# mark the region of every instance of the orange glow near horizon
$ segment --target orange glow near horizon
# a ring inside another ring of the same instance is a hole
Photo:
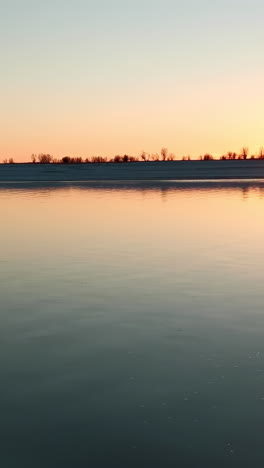
[[[159,153],[164,146],[179,159],[189,155],[194,159],[208,152],[217,157],[230,151],[238,152],[246,145],[253,154],[264,144],[263,125],[263,91],[262,28],[263,6],[255,0],[238,8],[224,2],[191,2],[192,9],[178,1],[170,2],[167,10],[161,1],[135,0],[132,5],[116,0],[99,5],[81,1],[78,8],[71,2],[65,0],[62,8],[55,4],[49,5],[39,2],[26,4],[17,2],[16,8],[6,5],[0,20],[1,30],[8,46],[0,46],[3,65],[2,80],[0,160],[12,158],[16,161],[30,161],[31,154],[48,153],[57,158],[65,156],[80,157],[102,156],[111,158],[118,154],[139,155],[143,150],[150,154]]]
[[[263,144],[263,119],[260,110],[256,104],[257,94],[251,97],[244,110],[245,103],[240,101],[240,96],[245,93],[247,87],[261,90],[261,85],[251,80],[234,93],[231,85],[229,90],[222,86],[222,90],[215,85],[209,91],[206,83],[198,89],[189,87],[182,95],[182,88],[172,88],[175,94],[165,95],[160,91],[156,93],[150,91],[144,96],[144,89],[138,98],[139,102],[133,102],[133,96],[106,103],[98,98],[90,109],[88,100],[81,101],[81,96],[77,103],[68,103],[70,110],[67,114],[67,105],[63,106],[63,97],[55,99],[50,114],[43,95],[38,104],[34,103],[34,96],[27,95],[27,102],[22,103],[20,109],[10,108],[1,121],[2,132],[0,159],[13,157],[17,161],[29,161],[32,153],[48,153],[58,158],[68,155],[81,157],[102,156],[111,158],[117,154],[126,154],[137,156],[144,150],[148,153],[159,153],[162,146],[167,148],[178,158],[189,155],[196,160],[201,154],[209,153],[218,156],[231,151],[239,152],[243,146],[249,147],[251,153],[256,153]],[[41,114],[36,120],[37,108],[41,109]]]

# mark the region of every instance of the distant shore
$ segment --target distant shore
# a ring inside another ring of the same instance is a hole
[[[101,164],[35,164],[31,163],[3,164],[0,165],[0,182],[62,182],[109,181],[144,181],[201,180],[232,180],[241,179],[245,180],[256,179],[264,179],[264,160],[234,160],[226,161],[215,160],[211,161],[182,161],[148,162],[138,162],[117,164],[113,163]]]

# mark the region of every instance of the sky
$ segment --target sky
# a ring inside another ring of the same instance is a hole
[[[49,153],[59,158],[66,155],[88,157],[98,155],[112,157],[117,154],[139,155],[143,151],[156,153],[165,146],[180,159],[184,154],[196,157],[207,152],[219,155],[248,146],[253,153],[264,144],[264,119],[263,114],[264,92],[263,26],[264,0],[22,0],[0,0],[0,88],[1,92],[0,121],[0,159],[12,157],[17,161],[29,160],[32,153]]]

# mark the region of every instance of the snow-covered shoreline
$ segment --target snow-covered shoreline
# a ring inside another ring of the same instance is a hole
[[[245,180],[264,179],[264,160],[221,161],[184,161],[150,162],[111,164],[75,164],[71,165],[55,164],[0,164],[0,182],[62,182],[107,181],[178,181],[232,180],[241,179]]]

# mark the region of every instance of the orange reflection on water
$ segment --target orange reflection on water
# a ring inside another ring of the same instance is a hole
[[[81,187],[54,187],[7,189],[0,190],[1,217],[2,225],[0,237],[2,245],[15,255],[24,255],[28,252],[49,255],[56,249],[76,250],[79,245],[104,245],[112,243],[122,246],[129,242],[143,245],[148,248],[166,249],[168,245],[173,245],[174,251],[181,250],[184,243],[201,243],[206,247],[218,242],[229,244],[235,249],[242,246],[244,242],[252,242],[251,248],[258,244],[264,233],[264,222],[262,217],[264,188],[262,184],[251,186],[247,184],[231,187],[212,185],[208,187],[186,184],[164,186],[151,188],[127,186],[123,188],[109,184],[105,189],[92,184]]]

